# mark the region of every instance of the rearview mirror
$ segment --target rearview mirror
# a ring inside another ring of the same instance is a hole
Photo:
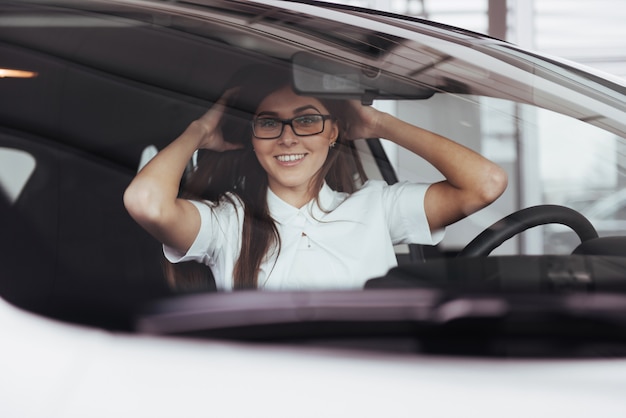
[[[293,55],[292,60],[294,91],[299,94],[319,97],[341,99],[359,99],[363,104],[370,105],[374,99],[425,99],[431,97],[435,91],[429,87],[419,86],[385,73],[378,68],[366,65],[335,61],[323,56],[305,52],[299,52]]]

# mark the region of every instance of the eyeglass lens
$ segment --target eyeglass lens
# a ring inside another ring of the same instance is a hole
[[[299,136],[306,136],[315,135],[323,132],[325,119],[324,115],[314,114],[300,116],[290,119],[283,119],[263,117],[253,120],[253,128],[254,134],[257,138],[266,139],[273,139],[281,136],[285,125],[290,125],[294,133]]]

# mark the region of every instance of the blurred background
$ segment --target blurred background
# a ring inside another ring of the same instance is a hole
[[[477,117],[472,109],[467,109],[467,120],[477,119],[472,125],[481,127],[475,132],[463,132],[464,139],[472,138],[472,147],[502,165],[509,173],[509,186],[506,193],[494,204],[475,215],[472,221],[464,220],[450,227],[440,248],[452,253],[466,244],[466,236],[474,236],[494,221],[518,208],[544,204],[558,204],[575,208],[591,219],[601,235],[626,234],[626,139],[579,122],[537,109],[529,110],[512,103],[482,99]],[[561,58],[590,67],[593,72],[602,72],[622,82],[626,77],[626,0],[332,0],[339,3],[417,17],[482,33],[510,42],[528,50]],[[533,254],[541,247],[546,253],[568,254],[580,240],[567,228],[556,225],[531,229],[508,241],[495,252],[502,254]],[[433,111],[430,102],[419,108],[409,108],[404,104],[383,108],[428,129],[453,138],[452,124],[446,117]],[[384,143],[393,165],[403,179],[428,182],[438,180],[437,173],[429,173],[430,167],[392,144]],[[376,106],[389,106],[379,102]]]
[[[337,3],[347,4],[424,18],[490,35],[536,51],[562,57],[626,79],[626,0],[415,0],[332,0]]]

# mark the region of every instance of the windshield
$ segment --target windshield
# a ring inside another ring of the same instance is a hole
[[[0,225],[5,232],[0,242],[0,296],[19,307],[65,321],[118,330],[161,330],[149,320],[136,322],[139,311],[153,313],[153,301],[181,297],[224,297],[205,315],[227,318],[214,328],[252,326],[263,305],[277,307],[260,322],[273,325],[305,317],[310,321],[336,322],[335,336],[347,332],[354,317],[414,322],[449,317],[448,291],[464,300],[463,308],[495,319],[526,304],[502,301],[510,296],[538,297],[536,323],[546,318],[550,297],[599,289],[620,294],[621,285],[601,285],[624,278],[622,253],[573,253],[584,239],[625,236],[623,153],[626,139],[624,86],[519,50],[510,45],[475,34],[418,21],[396,22],[396,18],[321,8],[312,16],[313,5],[286,4],[283,8],[236,2],[208,1],[193,5],[171,2],[2,2],[0,6],[0,92],[7,99],[0,102]],[[387,297],[397,313],[415,309],[425,314],[396,317],[373,306]],[[601,302],[568,302],[557,306],[597,314]],[[546,213],[500,221],[519,210],[549,205]],[[464,299],[466,292],[496,292],[497,298]],[[409,304],[396,289],[419,289]],[[352,303],[360,309],[347,313],[336,307]],[[209,325],[199,328],[178,333],[203,334]],[[168,304],[155,311],[183,308]],[[229,311],[245,312],[235,321]],[[593,321],[612,316],[603,311]],[[310,308],[325,314],[309,316]]]

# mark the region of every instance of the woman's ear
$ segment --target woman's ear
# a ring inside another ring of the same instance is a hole
[[[330,138],[330,143],[333,143],[337,141],[339,134],[340,128],[339,130],[338,122],[333,120],[332,124],[332,128]]]

